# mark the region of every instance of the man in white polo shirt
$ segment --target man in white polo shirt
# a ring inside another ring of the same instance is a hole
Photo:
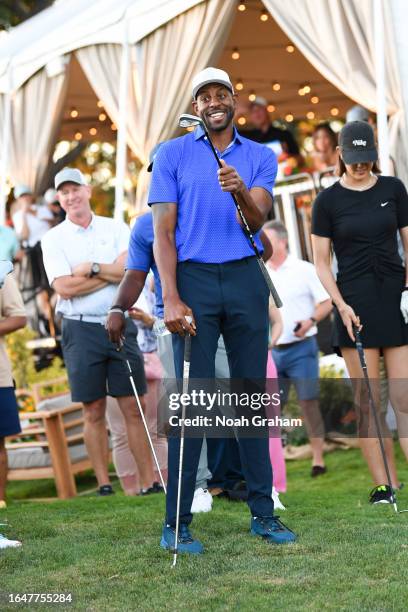
[[[147,439],[130,383],[124,357],[110,341],[104,325],[118,286],[124,274],[124,268],[130,233],[125,223],[93,214],[90,205],[91,190],[79,169],[65,168],[55,176],[55,187],[59,201],[66,214],[66,219],[47,233],[42,240],[44,263],[50,284],[58,294],[57,311],[63,316],[62,331],[62,345],[73,401],[83,402],[85,423],[84,430],[85,443],[98,481],[100,495],[108,495],[112,493],[108,472],[108,444],[105,417],[107,394],[116,398],[126,421],[129,444],[139,470],[142,493],[152,492],[154,477],[152,461]],[[142,404],[146,388],[143,359],[136,342],[137,328],[128,318],[124,348],[130,362]]]
[[[316,324],[327,316],[332,308],[331,300],[319,280],[313,264],[299,259],[288,253],[288,235],[285,226],[279,221],[270,221],[264,225],[263,229],[272,244],[273,254],[267,263],[268,270],[284,305],[280,310],[283,321],[283,331],[276,345],[271,351],[278,373],[279,380],[284,392],[283,403],[287,397],[290,381],[294,383],[299,403],[302,409],[306,427],[308,431],[313,454],[311,476],[316,477],[326,472],[323,455],[324,427],[319,407],[319,368],[318,347],[316,339],[317,329]]]

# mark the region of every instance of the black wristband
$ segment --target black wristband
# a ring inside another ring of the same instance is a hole
[[[116,309],[114,310],[118,309],[122,311],[124,313],[125,313],[127,309],[126,309],[122,306],[118,304],[114,304],[116,305],[112,305],[109,309],[109,310]]]

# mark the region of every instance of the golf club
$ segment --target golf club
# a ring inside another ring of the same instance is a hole
[[[235,195],[231,193],[231,195],[243,225],[243,230],[249,241],[255,254],[261,271],[275,304],[279,309],[282,305],[282,302],[272,281],[256,244],[252,233]],[[210,138],[205,122],[198,116],[187,114],[182,114],[179,119],[179,126],[185,128],[196,126],[201,126],[210,145],[212,151],[219,167],[222,168],[222,165],[214,146]]]
[[[172,567],[175,567],[177,562],[179,526],[182,474],[184,447],[184,436],[185,428],[184,424],[186,412],[186,406],[183,401],[182,408],[182,419],[180,435],[179,467],[178,474],[177,506],[176,507],[176,522],[175,535],[174,554]],[[183,375],[183,382],[182,389],[184,394],[188,394],[190,368],[191,352],[191,337],[188,333],[185,337],[184,350]]]
[[[358,328],[355,325],[353,329],[356,340],[356,347],[359,357],[368,393],[369,405],[373,414],[382,456],[388,483],[391,493],[391,502],[393,505],[394,509],[398,514],[396,499],[390,475],[389,467],[386,455],[380,424],[373,397],[370,383],[368,373],[360,332]]]
[[[1,260],[0,263],[0,289],[3,286],[6,276],[13,271],[14,266],[13,266],[12,262],[11,262],[7,260]]]
[[[159,464],[152,440],[144,414],[142,408],[136,386],[134,380],[132,370],[125,350],[122,344],[117,350],[119,351],[123,351],[124,358],[129,372],[129,377],[130,381],[139,411],[142,419],[146,434],[148,438],[150,446],[154,459],[155,463],[165,494],[167,494],[166,486]]]

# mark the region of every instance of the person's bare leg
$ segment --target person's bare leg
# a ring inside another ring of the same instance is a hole
[[[5,438],[0,437],[0,501],[5,500],[5,496],[7,476],[7,455],[5,447]]]
[[[144,489],[151,487],[154,481],[153,460],[149,443],[135,398],[131,396],[125,397],[124,396],[116,398],[126,422],[129,447],[135,459],[139,473],[141,487]],[[139,396],[140,402],[143,410],[145,413],[145,404],[143,396]]]
[[[370,428],[370,432],[366,432],[359,440],[361,450],[375,485],[380,485],[387,484],[387,477],[381,452],[380,444],[374,428]],[[379,386],[380,372],[379,366],[380,360],[380,354],[379,349],[364,349],[367,366],[368,375],[371,379],[371,384],[375,403],[378,411],[380,403],[380,384]],[[344,359],[351,379],[355,380],[360,379],[359,384],[363,390],[364,388],[363,375],[357,349],[343,348],[341,350]],[[393,441],[391,437],[387,437],[384,441],[385,450],[390,470],[391,481],[393,486],[399,486],[393,454]],[[364,392],[365,403],[364,406],[360,406],[360,410],[365,412],[366,416],[370,415],[370,409],[367,400],[367,396]],[[368,419],[372,422],[372,418]]]
[[[408,346],[397,347],[384,349],[384,359],[389,381],[389,393],[390,401],[396,415],[400,445],[408,461]]]
[[[108,471],[108,463],[109,453],[108,438],[105,418],[106,406],[106,398],[102,398],[89,403],[84,403],[84,438],[86,446],[99,487],[110,483]]]
[[[302,411],[312,450],[312,466],[324,466],[323,445],[324,447],[324,425],[319,406],[319,402],[316,398],[312,400],[299,400]]]

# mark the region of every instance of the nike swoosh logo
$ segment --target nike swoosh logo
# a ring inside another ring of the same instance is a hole
[[[381,207],[382,207],[386,206],[389,202],[388,200],[387,202],[381,203]]]

